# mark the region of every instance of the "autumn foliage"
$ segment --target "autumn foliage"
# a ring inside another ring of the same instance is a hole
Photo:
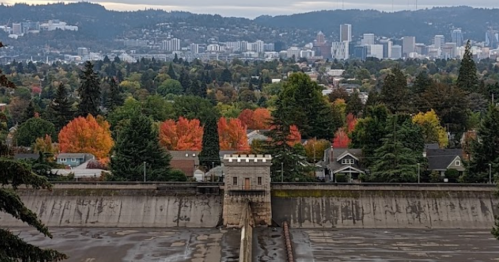
[[[351,141],[344,129],[345,128],[342,128],[338,129],[333,140],[333,148],[347,148]]]
[[[348,147],[351,142],[351,141],[348,135],[355,130],[356,124],[357,124],[357,120],[355,116],[351,113],[349,113],[346,118],[346,127],[339,128],[336,132],[335,135],[333,139],[333,147],[336,148],[348,148]]]
[[[350,133],[354,131],[357,123],[357,118],[351,113],[349,113],[346,118],[347,129],[348,133]]]
[[[54,155],[57,153],[58,149],[53,143],[52,140],[51,136],[47,135],[44,136],[46,137],[41,137],[36,139],[34,146],[34,152],[37,153],[41,152],[42,153],[48,153]]]
[[[59,139],[59,147],[61,152],[66,153],[88,153],[93,154],[96,158],[105,162],[107,161],[110,151],[114,144],[109,127],[110,127],[109,123],[99,117],[97,119],[89,114],[86,118],[82,117],[75,118],[64,127],[60,132],[58,137]]]
[[[298,129],[296,125],[292,125],[291,127],[290,125],[290,133],[288,136],[288,145],[293,146],[298,143],[301,143],[301,134]]]
[[[247,128],[248,129],[256,130],[260,130],[269,129],[270,127],[271,114],[269,110],[265,108],[259,108],[255,110],[246,109],[241,112],[238,118]]]
[[[203,128],[202,128],[198,119],[194,119],[190,120],[180,117],[176,123],[174,120],[168,120],[164,122],[160,125],[159,132],[159,140],[161,145],[169,150],[176,150],[180,151],[185,150],[201,151],[202,145]]]
[[[220,150],[231,150],[248,151],[249,147],[248,140],[246,132],[246,127],[242,124],[241,120],[235,118],[227,120],[225,117],[221,117],[218,122],[218,128],[219,138]]]

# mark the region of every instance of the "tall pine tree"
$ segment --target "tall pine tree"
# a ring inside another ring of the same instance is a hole
[[[396,67],[391,70],[391,73],[386,76],[380,93],[380,102],[384,103],[389,110],[393,113],[404,112],[410,111],[409,104],[409,95],[406,76],[404,74],[399,68]]]
[[[100,114],[100,109],[99,109],[101,97],[101,91],[99,78],[96,72],[94,72],[93,66],[91,62],[87,61],[84,66],[84,69],[80,75],[80,85],[77,90],[80,98],[80,102],[78,106],[78,110],[77,115],[86,117],[89,114],[96,116]]]
[[[109,79],[109,93],[106,105],[109,111],[113,110],[117,107],[123,105],[124,101],[123,97],[122,97],[120,88],[119,88],[118,84],[114,78]]]
[[[131,117],[129,122],[120,130],[113,152],[110,163],[111,171],[113,175],[113,179],[121,181],[144,181],[144,163],[146,168],[147,181],[169,181],[170,161],[171,157],[168,152],[163,149],[159,144],[158,132],[153,128],[153,124],[150,119],[138,112],[134,112]]]
[[[56,91],[55,97],[49,107],[49,109],[52,115],[51,118],[56,128],[57,133],[73,118],[73,114],[71,106],[71,102],[69,99],[67,90],[62,82],[60,83]]]
[[[199,159],[200,165],[205,167],[208,169],[212,168],[221,164],[220,155],[220,150],[218,128],[218,124],[217,118],[215,114],[210,114],[205,121],[203,129],[202,150],[199,155]]]
[[[382,145],[375,150],[375,159],[373,165],[371,166],[372,172],[367,179],[376,182],[413,182],[417,180],[417,165],[422,155],[422,149],[423,146],[414,145],[414,147],[418,147],[421,151],[411,148],[412,143],[411,142],[412,137],[406,137],[407,134],[415,134],[410,130],[406,130],[413,127],[409,119],[401,126],[398,124],[398,115],[392,115],[387,122],[387,129],[388,133],[382,140]]]
[[[476,65],[473,59],[473,55],[471,51],[471,45],[469,39],[465,47],[465,51],[463,57],[461,61],[461,65],[459,69],[459,73],[456,85],[467,92],[475,92],[477,91],[479,80],[478,82],[477,70]]]
[[[291,144],[290,136],[291,132],[291,123],[286,121],[291,117],[292,110],[289,110],[288,105],[281,100],[278,100],[276,104],[276,109],[272,113],[271,129],[265,134],[270,140],[264,141],[263,148],[263,153],[272,155],[271,177],[273,182],[290,181],[294,182],[299,181],[306,181],[308,177],[306,174],[309,170],[306,161],[306,157],[298,153]]]
[[[170,63],[169,66],[167,74],[169,75],[171,79],[177,80],[177,76],[173,67],[173,63]]]
[[[477,132],[477,140],[473,142],[471,151],[470,162],[467,174],[462,178],[467,182],[484,182],[488,181],[490,171],[494,177],[499,171],[499,108],[496,106],[490,105],[486,115],[485,115]]]

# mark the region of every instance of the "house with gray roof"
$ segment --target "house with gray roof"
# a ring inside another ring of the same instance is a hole
[[[324,164],[326,169],[326,180],[335,181],[336,174],[343,174],[350,179],[348,181],[358,181],[360,175],[366,173],[362,166],[362,149],[335,148],[332,147],[325,150],[324,158]]]
[[[428,170],[433,172],[434,171],[439,172],[443,178],[446,171],[450,169],[455,169],[461,173],[465,171],[465,168],[462,161],[463,149],[426,149],[425,153],[428,161]]]

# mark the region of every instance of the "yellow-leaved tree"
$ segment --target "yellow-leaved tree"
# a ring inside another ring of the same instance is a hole
[[[109,123],[99,116],[96,120],[90,113],[86,118],[82,117],[75,118],[64,127],[60,132],[58,137],[59,139],[59,148],[62,153],[89,153],[94,155],[99,161],[106,163],[109,158],[109,153],[114,144],[111,135]]]
[[[443,127],[441,126],[440,121],[437,115],[433,109],[425,113],[420,112],[416,115],[412,119],[414,123],[420,125],[423,131],[423,136],[426,143],[438,143],[440,148],[445,148],[448,144],[448,138],[447,133]]]

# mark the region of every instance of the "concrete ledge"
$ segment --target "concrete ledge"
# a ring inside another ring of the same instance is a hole
[[[346,183],[272,183],[272,190],[333,190],[337,191],[341,190],[346,191],[462,191],[495,192],[497,189],[496,185],[484,184],[411,184],[413,183],[401,184],[375,183],[360,183],[356,184]]]

